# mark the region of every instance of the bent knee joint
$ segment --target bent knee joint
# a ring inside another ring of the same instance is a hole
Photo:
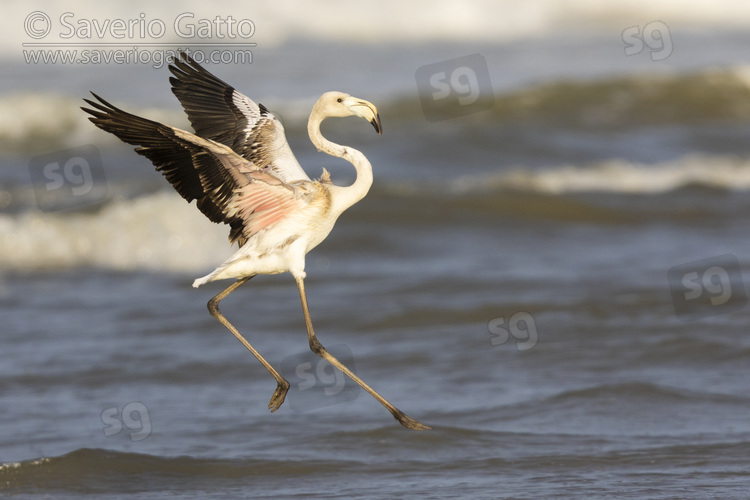
[[[214,298],[210,300],[209,300],[207,304],[207,307],[210,314],[214,317],[216,317],[219,313],[220,315],[219,306],[218,308],[219,301]]]
[[[322,356],[326,351],[322,344],[319,342],[317,338],[313,337],[314,338],[311,338],[309,342],[310,348],[314,353],[320,356]]]

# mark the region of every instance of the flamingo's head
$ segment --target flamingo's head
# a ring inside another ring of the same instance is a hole
[[[322,95],[313,108],[313,113],[318,112],[324,117],[337,117],[358,116],[363,118],[372,124],[378,134],[382,134],[382,127],[379,115],[375,105],[365,100],[354,97],[342,92],[332,91]]]

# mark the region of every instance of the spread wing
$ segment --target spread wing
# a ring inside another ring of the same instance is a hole
[[[306,188],[306,183],[288,184],[265,168],[258,169],[255,164],[239,155],[229,147],[213,140],[201,138],[194,134],[125,112],[92,93],[98,102],[84,99],[93,109],[81,108],[92,116],[88,118],[98,127],[115,135],[125,142],[138,146],[134,151],[149,159],[174,187],[182,197],[189,201],[197,200],[197,206],[211,221],[225,223],[231,226],[229,238],[231,243],[238,242],[241,247],[252,235],[281,220],[290,213],[307,205],[314,193]]]
[[[256,103],[206,70],[184,53],[180,52],[181,60],[176,60],[168,67],[174,76],[170,78],[173,93],[180,101],[197,135],[215,141],[231,148],[235,153],[251,162],[257,168],[271,170],[273,174],[286,183],[310,179],[301,167],[288,145],[281,122],[261,104]]]

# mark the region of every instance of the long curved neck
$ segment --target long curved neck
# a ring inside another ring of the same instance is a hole
[[[335,187],[335,195],[332,200],[332,210],[339,214],[362,199],[368,192],[373,180],[371,164],[361,152],[353,148],[337,144],[323,137],[320,131],[320,124],[325,118],[314,110],[310,117],[308,124],[308,133],[312,142],[316,147],[318,151],[324,152],[332,156],[342,158],[350,162],[355,168],[357,175],[355,182],[347,187]]]

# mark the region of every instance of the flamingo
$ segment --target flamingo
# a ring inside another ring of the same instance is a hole
[[[404,414],[328,352],[315,336],[304,287],[306,254],[325,239],[342,213],[366,195],[373,181],[371,164],[361,151],[329,141],[321,135],[320,126],[325,118],[355,116],[363,118],[372,124],[378,134],[383,134],[378,110],[372,103],[341,92],[325,92],[315,104],[308,120],[308,134],[317,150],[346,160],[354,166],[357,175],[354,183],[347,187],[333,185],[325,168],[320,179],[311,180],[300,166],[287,142],[282,124],[265,106],[256,103],[206,70],[183,52],[170,66],[172,91],[182,105],[195,131],[191,133],[125,112],[91,92],[96,101],[83,99],[93,109],[82,107],[96,126],[137,147],[135,151],[151,161],[188,203],[197,199],[197,208],[212,221],[230,225],[229,244],[237,242],[240,248],[211,273],[194,281],[194,288],[215,280],[234,279],[233,283],[208,301],[209,313],[229,330],[258,360],[276,380],[277,386],[268,406],[273,413],[283,404],[290,385],[220,312],[219,302],[258,274],[290,273],[298,286],[310,349],[336,367],[374,397],[406,428],[424,431],[431,428]]]

